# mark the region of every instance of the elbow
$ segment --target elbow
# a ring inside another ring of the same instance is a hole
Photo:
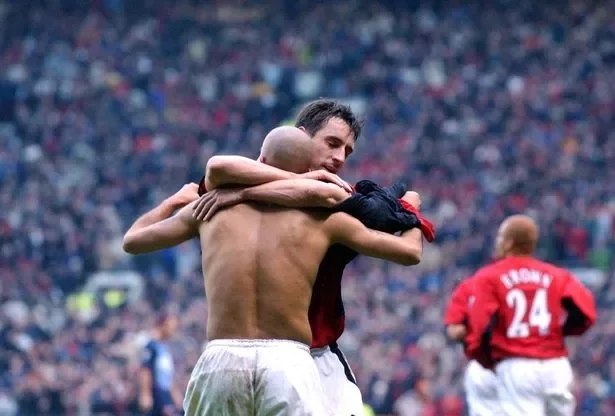
[[[227,171],[228,167],[228,163],[227,159],[223,156],[212,156],[209,160],[206,166],[205,177],[206,175],[206,184],[208,189],[212,189],[218,187],[223,181],[223,174]]]
[[[321,206],[325,208],[333,208],[351,196],[348,193],[336,185],[329,185],[323,190],[316,191],[312,197],[316,200],[321,201]]]
[[[226,164],[223,156],[212,156],[208,161],[206,167],[206,172],[209,173],[217,173],[224,169],[224,167]]]
[[[413,248],[407,252],[403,259],[402,265],[407,266],[412,266],[416,265],[420,263],[422,258],[422,251],[421,249]]]
[[[341,202],[343,202],[338,199],[334,197],[336,196],[324,196],[319,199],[323,201],[322,206],[325,208],[333,208]]]

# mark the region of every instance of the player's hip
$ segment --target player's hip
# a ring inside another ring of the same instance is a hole
[[[295,341],[302,344],[310,344],[312,340],[312,332],[308,318],[308,302],[301,300],[292,301],[291,295],[283,295],[269,285],[264,290],[271,295],[265,297],[263,296],[241,301],[247,303],[255,302],[254,306],[236,305],[232,302],[224,304],[220,302],[211,306],[207,324],[207,332],[209,340],[250,340],[254,341],[263,340],[269,344],[274,340],[287,341]],[[309,292],[305,297],[309,299]],[[296,297],[302,298],[295,293]]]
[[[464,376],[464,386],[467,392],[473,396],[487,399],[495,397],[497,394],[497,378],[494,372],[483,367],[476,361],[472,360],[467,367]]]
[[[511,389],[517,392],[524,392],[531,394],[538,392],[548,393],[561,392],[568,394],[572,386],[574,376],[572,368],[567,357],[561,357],[557,358],[544,359],[522,358],[512,358],[501,361],[495,367],[495,372],[498,378],[500,385],[505,384]]]
[[[356,383],[356,379],[348,363],[346,358],[335,343],[329,346],[321,348],[313,348],[311,352],[318,371],[324,392],[326,402],[336,415],[363,415],[363,408],[362,395]]]
[[[571,365],[568,357],[564,356],[563,357],[547,358],[510,357],[499,361],[495,366],[496,374],[500,371],[504,370],[508,371],[521,372],[531,368],[534,372],[548,372],[558,370],[566,371],[571,370]]]
[[[303,361],[311,357],[310,350],[308,345],[297,341],[284,339],[217,339],[208,342],[195,368],[202,367],[233,369],[241,369],[245,367],[252,369],[263,367],[267,367],[276,366],[276,362],[284,362],[287,358]]]
[[[522,343],[516,343],[509,340],[498,341],[492,341],[490,348],[491,356],[496,364],[504,360],[515,358],[522,358],[540,360],[545,360],[562,358],[568,356],[568,352],[564,344],[559,342],[552,343],[546,340],[541,343],[532,344]]]

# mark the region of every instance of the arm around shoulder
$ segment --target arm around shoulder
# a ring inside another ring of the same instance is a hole
[[[279,180],[296,178],[295,174],[288,172],[242,156],[222,155],[210,157],[206,167],[205,180],[205,184],[208,190],[215,189],[225,185],[237,185],[252,186]]]
[[[192,210],[196,201],[181,209],[178,213],[171,217],[161,221],[136,230],[129,230],[125,235],[123,239],[123,248],[125,252],[132,254],[140,254],[152,252],[178,245],[197,236],[199,223],[192,216]]]
[[[403,265],[410,266],[420,263],[422,255],[422,234],[419,228],[406,231],[402,236],[396,236],[367,228],[357,219],[345,213],[337,213],[328,217],[326,226],[332,242],[345,245],[362,254],[391,261]]]
[[[241,192],[241,201],[248,201],[272,203],[278,205],[290,208],[331,208],[338,204],[350,196],[346,191],[336,185],[311,179],[290,179],[276,181],[252,187],[244,188]]]

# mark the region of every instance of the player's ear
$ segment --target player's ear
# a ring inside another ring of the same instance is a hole
[[[259,156],[257,160],[258,162],[262,163],[266,163],[265,158],[264,156],[260,155]]]
[[[300,126],[299,125],[298,129],[304,132],[309,135],[309,134],[305,128],[306,127]]]

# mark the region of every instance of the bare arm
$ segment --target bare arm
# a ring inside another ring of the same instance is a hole
[[[450,339],[456,342],[463,342],[467,334],[467,328],[462,324],[453,324],[446,327],[446,333],[449,338]]]
[[[293,208],[300,208],[305,207],[314,208],[319,207],[330,208],[338,204],[348,198],[351,195],[338,186],[332,184],[310,179],[291,179],[276,181],[253,187],[243,189],[241,192],[242,201],[267,202],[286,207]]]
[[[347,246],[360,253],[368,256],[380,258],[404,265],[414,265],[420,262],[422,254],[422,233],[420,229],[412,229],[404,232],[400,237],[366,228],[359,220],[344,213],[337,213],[330,216],[325,222],[325,226],[333,243],[338,243]]]
[[[192,211],[195,201],[180,210],[176,215],[158,222],[136,229],[133,226],[125,235],[123,241],[123,247],[125,251],[131,254],[137,254],[148,253],[177,245],[195,237],[198,235],[198,221],[192,217]]]
[[[205,184],[208,190],[212,190],[220,187],[224,185],[239,185],[250,186],[259,185],[277,180],[294,179],[299,175],[282,170],[248,158],[239,156],[214,156],[209,159],[206,167]]]
[[[153,407],[152,386],[152,375],[150,370],[142,366],[139,370],[139,404],[142,411],[148,411]]]
[[[302,177],[298,179],[279,180],[251,187],[223,189],[215,189],[201,196],[194,209],[193,217],[199,220],[209,221],[219,210],[247,201],[268,203],[289,208],[331,208],[349,197],[350,193],[342,187],[332,183],[316,179]],[[309,172],[315,178],[321,177],[327,179],[330,175],[333,180],[336,176],[324,171]]]
[[[133,233],[139,230],[170,217],[174,213],[176,209],[181,208],[173,201],[172,197],[166,199],[156,207],[144,214],[135,221],[125,234],[127,235]]]

